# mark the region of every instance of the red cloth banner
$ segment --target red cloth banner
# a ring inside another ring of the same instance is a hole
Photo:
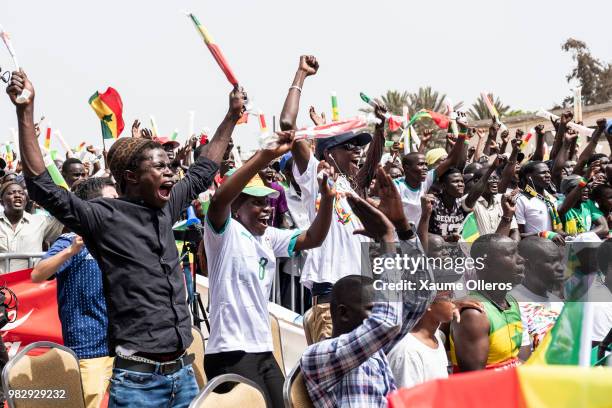
[[[15,321],[6,325],[0,330],[0,334],[6,345],[9,357],[13,357],[19,350],[31,343],[38,341],[48,341],[63,344],[61,325],[58,315],[56,279],[40,283],[33,283],[30,278],[31,269],[8,273],[0,276],[0,283],[6,286],[14,292],[18,300],[18,305],[16,317],[14,310],[9,311],[9,319]]]

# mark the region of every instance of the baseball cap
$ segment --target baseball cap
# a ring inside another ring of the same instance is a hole
[[[258,197],[264,197],[268,196],[271,198],[277,198],[280,194],[277,190],[267,187],[264,183],[259,174],[256,174],[247,184],[243,189],[242,193],[253,196]],[[224,182],[231,176],[236,172],[236,169],[231,169],[224,175],[223,182]]]
[[[319,160],[323,159],[325,151],[349,142],[357,146],[363,146],[369,144],[372,139],[372,135],[367,132],[356,133],[352,131],[331,137],[318,139],[316,145],[315,155]]]
[[[162,145],[162,146],[171,145],[171,148],[176,148],[180,146],[180,143],[169,138],[165,136],[159,136],[152,139],[156,142]]]

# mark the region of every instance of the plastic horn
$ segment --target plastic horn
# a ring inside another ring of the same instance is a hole
[[[585,126],[579,125],[573,122],[569,122],[566,126],[582,135],[590,137],[595,130],[589,128]],[[536,116],[548,119],[554,121],[559,119],[559,116],[551,113],[541,108],[541,109],[536,112]]]
[[[61,132],[60,130],[56,130],[55,133],[56,136],[63,148],[68,154],[68,157],[73,157],[73,152],[63,137]]]
[[[337,121],[339,120],[339,112],[338,107],[337,96],[336,92],[332,92],[331,94],[332,114],[332,121],[336,122]]]
[[[188,114],[189,119],[188,124],[188,137],[187,135],[188,140],[192,137],[193,137],[195,130],[194,131],[195,125],[194,126],[195,120],[195,111],[189,111]]]
[[[581,87],[579,86],[575,88],[574,89],[574,96],[573,100],[574,108],[574,121],[578,122],[582,122],[583,118],[582,117],[582,108],[581,91]]]
[[[20,66],[9,35],[0,24],[0,37],[2,37],[3,41],[13,60],[14,65],[16,71],[20,71]],[[27,102],[31,95],[31,91],[24,89],[21,93],[16,99],[17,104],[22,104]]]
[[[157,126],[154,116],[150,114],[150,120],[153,134],[155,137],[159,137],[158,127]]]

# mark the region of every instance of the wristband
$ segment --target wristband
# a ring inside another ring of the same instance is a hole
[[[294,85],[290,87],[289,90],[294,89],[298,90],[301,94],[302,90],[299,86],[297,86]]]
[[[578,185],[579,188],[583,188],[587,186],[588,182],[584,177],[582,177],[579,182]]]
[[[551,240],[558,235],[557,233],[550,231],[541,231],[539,234],[539,236],[546,239]]]

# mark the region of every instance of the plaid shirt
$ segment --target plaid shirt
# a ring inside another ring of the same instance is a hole
[[[301,359],[301,368],[308,392],[315,407],[387,407],[386,395],[397,388],[396,387],[386,354],[416,323],[425,312],[433,296],[433,292],[429,290],[419,290],[418,281],[428,279],[433,282],[428,270],[417,270],[409,279],[418,283],[415,290],[402,291],[402,302],[380,301],[375,302],[371,315],[359,326],[349,333],[314,344],[307,348]],[[399,274],[395,269],[380,276],[381,281],[394,281],[393,277]]]

